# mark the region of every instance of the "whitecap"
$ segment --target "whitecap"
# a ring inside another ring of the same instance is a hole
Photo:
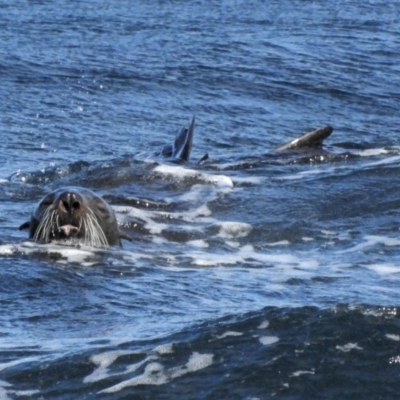
[[[229,239],[246,237],[251,231],[252,230],[252,226],[250,224],[246,223],[231,221],[226,221],[224,222],[220,222],[216,225],[219,225],[220,229],[218,236]]]
[[[186,374],[206,368],[213,364],[213,354],[202,354],[194,351],[189,358],[188,362],[185,365],[168,368],[166,368],[159,362],[154,361],[146,365],[144,372],[140,375],[130,379],[121,382],[115,385],[101,391],[98,393],[113,393],[121,390],[127,387],[141,385],[161,385]]]
[[[275,336],[263,336],[259,338],[260,343],[264,345],[270,345],[278,342],[279,340],[279,338]]]
[[[357,344],[358,343],[349,343],[342,346],[338,345],[336,347],[337,349],[343,352],[349,352],[352,350],[360,350],[364,349]]]

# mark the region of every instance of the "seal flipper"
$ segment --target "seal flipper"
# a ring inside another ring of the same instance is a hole
[[[174,143],[166,146],[162,149],[161,154],[166,157],[170,157],[174,160],[172,161],[180,163],[183,162],[188,162],[189,160],[192,147],[193,137],[194,133],[195,117],[193,117],[191,122],[189,128],[183,128],[176,137]]]
[[[315,148],[322,147],[323,141],[333,132],[333,128],[330,126],[325,126],[325,127],[309,132],[275,149],[275,151],[297,150],[307,148]]]
[[[204,156],[203,154],[203,157],[199,160],[197,164],[200,164],[209,159],[209,155],[207,152]]]
[[[129,241],[133,241],[133,238],[126,233],[119,229],[118,230],[119,238],[122,239],[128,240]]]
[[[30,227],[30,221],[28,221],[24,223],[19,227],[19,230],[23,230],[31,228]]]

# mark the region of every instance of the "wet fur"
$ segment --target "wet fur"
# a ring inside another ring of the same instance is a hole
[[[73,187],[59,189],[46,195],[39,203],[31,217],[30,221],[22,225],[19,229],[25,229],[29,228],[29,237],[36,242],[43,243],[47,243],[55,241],[66,241],[74,244],[78,244],[96,247],[103,247],[116,245],[121,246],[121,239],[131,240],[130,237],[119,229],[115,214],[111,207],[100,197],[88,189]]]

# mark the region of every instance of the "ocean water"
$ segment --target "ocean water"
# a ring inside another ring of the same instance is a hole
[[[400,92],[400,2],[340,0],[332,3],[317,0],[243,1],[77,1],[3,0],[0,5],[0,139],[0,399],[394,399],[400,392],[400,335],[399,300],[400,274],[400,147],[399,124]],[[18,227],[28,220],[37,202],[52,189],[73,185],[87,187],[104,197],[116,211],[121,228],[135,239],[119,248],[101,249],[32,243]],[[179,166],[155,155],[195,116],[197,120],[191,162]],[[321,151],[277,154],[274,149],[296,136],[328,124],[335,128]],[[205,163],[197,162],[206,152],[210,157]]]

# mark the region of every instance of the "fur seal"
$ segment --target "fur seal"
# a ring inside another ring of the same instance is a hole
[[[48,243],[54,241],[69,241],[73,244],[85,245],[94,247],[121,246],[121,239],[132,240],[130,237],[119,229],[115,213],[108,203],[89,189],[78,187],[67,187],[58,189],[46,195],[38,204],[32,215],[30,220],[21,225],[19,229],[29,229],[29,238],[40,243]]]

